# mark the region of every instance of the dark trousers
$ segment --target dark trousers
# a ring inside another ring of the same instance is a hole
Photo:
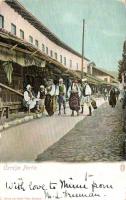
[[[65,113],[66,103],[65,99],[63,95],[59,95],[58,100],[59,108],[59,112],[61,112],[61,108],[63,104],[64,111]]]

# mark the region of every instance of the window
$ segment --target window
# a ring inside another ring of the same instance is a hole
[[[4,18],[1,14],[0,17],[0,28],[4,28]]]
[[[55,58],[57,61],[57,53],[55,51]]]
[[[48,54],[48,47],[46,47],[46,54]]]
[[[108,79],[106,78],[103,79],[105,80],[103,81],[108,82]]]
[[[38,40],[35,40],[35,46],[38,47],[39,45]]]
[[[66,57],[64,57],[64,65],[66,65]]]
[[[11,25],[11,33],[14,35],[16,35],[16,24],[15,26],[12,22]]]
[[[24,31],[20,29],[20,38],[23,39],[24,39]]]
[[[91,74],[91,66],[87,66],[87,73]]]
[[[53,57],[53,52],[54,51],[50,50],[50,56]]]
[[[32,45],[33,43],[33,37],[31,36],[29,36],[29,41]]]
[[[70,68],[72,68],[72,60],[70,60]]]
[[[45,52],[45,46],[46,45],[42,44],[42,51]]]
[[[76,67],[78,71],[78,63],[76,63]]]
[[[60,55],[60,61],[62,64],[62,55]]]

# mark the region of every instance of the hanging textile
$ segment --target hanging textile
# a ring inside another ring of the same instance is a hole
[[[12,62],[6,62],[2,65],[4,65],[4,70],[6,74],[9,84],[13,83],[12,82],[12,73],[13,71]]]

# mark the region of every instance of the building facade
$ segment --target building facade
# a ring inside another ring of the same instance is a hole
[[[12,34],[31,44],[37,48],[45,54],[63,64],[66,68],[74,70],[81,70],[81,55],[73,50],[65,44],[62,42],[53,34],[42,24],[25,9],[19,2],[15,0],[13,1],[5,0],[0,3],[0,28],[2,28],[6,30]],[[87,72],[87,67],[88,59],[84,59],[84,71]],[[28,20],[29,16],[33,22],[32,25]],[[44,35],[44,31],[39,31],[42,29],[47,29]],[[38,23],[38,26],[35,27],[35,23]],[[25,16],[24,17],[23,12],[25,12]]]
[[[62,77],[67,87],[69,86],[70,80],[74,79],[81,80],[81,70],[82,56],[77,52],[59,39],[46,27],[39,21],[29,12],[16,0],[5,0],[0,2],[0,105],[5,105],[9,106],[12,110],[21,108],[22,104],[23,92],[27,84],[31,84],[35,92],[37,92],[41,84],[46,85],[46,80],[52,78],[57,84],[57,80]],[[99,85],[103,85],[103,82],[107,83],[111,82],[108,77],[111,75],[107,74],[107,78],[100,75],[104,73],[100,69],[94,68],[91,64],[89,66],[90,60],[84,57],[84,74],[82,75],[86,76],[89,82],[96,91]]]
[[[115,76],[113,76],[108,73],[98,69],[99,68],[93,67],[92,70],[92,74],[98,78],[109,84],[111,84],[115,78],[113,77]]]

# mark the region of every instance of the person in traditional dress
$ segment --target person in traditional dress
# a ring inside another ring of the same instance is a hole
[[[76,80],[75,79],[70,87],[69,86],[68,92],[69,104],[70,108],[72,111],[71,117],[72,116],[74,116],[74,111],[78,112],[77,113],[77,116],[79,116],[80,104],[80,97],[81,93],[80,88],[78,84],[78,81]]]
[[[120,88],[115,88],[116,98],[117,102],[118,101],[120,92],[119,89]]]
[[[110,91],[109,104],[110,105],[113,107],[117,106],[116,105],[116,92],[114,86]]]
[[[49,116],[52,116],[56,110],[56,88],[55,83],[54,85],[52,78],[51,80],[49,80],[47,88],[46,86],[46,90],[47,94],[46,92],[45,102],[45,108]]]
[[[92,93],[91,88],[88,83],[86,78],[84,78],[83,80],[82,78],[81,92],[81,110],[82,108],[81,112],[83,115],[84,109],[84,105],[86,104],[88,106],[89,110],[89,116],[93,115],[92,114],[91,103],[91,95]]]
[[[106,101],[108,96],[108,91],[106,87],[103,92],[104,98],[105,102]]]
[[[66,114],[66,110],[65,112],[66,106],[66,87],[64,83],[63,84],[63,80],[61,77],[59,80],[59,83],[56,90],[57,90],[56,94],[58,95],[58,99],[59,109],[59,115],[61,115],[61,107],[63,104],[64,114]]]
[[[37,106],[36,105],[37,100],[33,93],[32,88],[30,84],[29,83],[26,87],[26,92],[25,90],[24,95],[23,104],[28,110],[30,114],[31,109],[33,109]]]
[[[46,91],[44,85],[40,85],[40,88],[37,95],[38,102],[37,103],[38,110],[42,113],[44,112],[45,102]]]

